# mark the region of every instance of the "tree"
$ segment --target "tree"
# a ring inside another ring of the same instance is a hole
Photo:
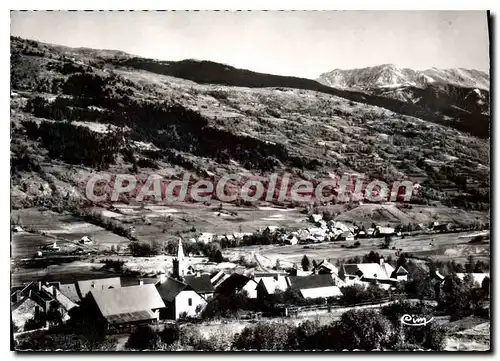
[[[309,271],[310,263],[310,262],[307,256],[305,255],[304,255],[301,262],[302,268],[305,271]]]
[[[490,279],[489,277],[485,277],[482,282],[481,287],[484,293],[486,298],[489,298],[490,290]]]
[[[149,326],[140,326],[134,330],[130,335],[126,343],[126,347],[130,349],[139,350],[144,350],[146,349],[151,350],[155,348],[160,339],[159,335]]]
[[[341,304],[350,305],[370,301],[377,300],[382,298],[387,295],[385,291],[376,285],[375,284],[371,284],[366,288],[358,284],[353,285],[340,288],[343,294],[339,301]]]
[[[164,344],[170,345],[172,344],[179,339],[180,335],[180,330],[178,324],[174,324],[172,325],[166,325],[166,326],[163,331],[160,332],[159,335],[161,342],[166,343]]]
[[[15,321],[11,321],[11,331],[13,334],[19,332],[19,327],[13,322]]]
[[[405,283],[405,290],[408,295],[420,299],[430,298],[433,299],[436,297],[434,285],[434,281],[430,275],[430,274],[423,270],[418,264],[411,262],[407,262],[405,267],[408,272],[408,279],[410,280]]]
[[[407,260],[404,254],[401,254],[398,259],[396,265],[396,270],[400,267],[406,268],[407,262]]]
[[[362,263],[379,263],[381,257],[379,253],[378,252],[370,251],[370,253],[366,255],[363,256]]]
[[[252,326],[245,327],[240,334],[236,336],[233,347],[239,350],[271,350],[273,351],[290,349],[292,330],[293,326],[284,323],[272,322],[260,322]]]
[[[213,257],[213,261],[217,263],[225,262],[223,261],[225,260],[220,249],[218,249],[215,253]]]
[[[357,349],[367,350],[380,349],[388,344],[393,333],[393,329],[389,321],[378,312],[373,310],[366,309],[364,310],[351,310],[343,313],[338,324],[342,347],[346,348],[350,350]]]
[[[178,342],[184,346],[189,346],[193,349],[198,350],[209,350],[210,346],[199,329],[192,326],[182,328],[180,333]]]
[[[341,280],[345,280],[345,273],[344,269],[343,264],[340,264],[339,262],[338,268],[339,272],[338,270],[338,276]]]
[[[472,254],[468,256],[468,261],[465,266],[465,270],[467,273],[471,273],[474,272],[475,266],[474,256]]]
[[[391,244],[393,240],[392,241],[392,236],[388,235],[387,234],[384,238],[384,241],[380,247],[382,249],[389,249]]]
[[[45,316],[46,321],[50,323],[52,325],[61,325],[63,322],[62,314],[58,308],[55,304],[51,304],[51,305]]]
[[[439,302],[439,306],[444,309],[447,313],[451,315],[451,319],[454,320],[469,316],[480,307],[484,297],[484,293],[474,281],[471,275],[466,275],[462,281],[454,273],[445,277]]]
[[[318,341],[318,330],[321,330],[319,320],[310,321],[312,320],[307,320],[302,322],[301,322],[291,335],[290,340],[290,348],[296,350],[313,350],[322,348]]]
[[[145,242],[131,242],[128,246],[129,249],[133,257],[144,257],[157,255],[157,253],[159,249],[156,244],[155,244],[154,248],[151,243]]]

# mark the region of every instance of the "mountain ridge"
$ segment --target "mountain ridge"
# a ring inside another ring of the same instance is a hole
[[[429,84],[436,83],[447,83],[459,86],[471,88],[479,88],[485,90],[489,90],[489,74],[475,69],[457,68],[439,69],[435,67],[423,70],[416,70],[408,68],[402,68],[398,67],[394,64],[381,64],[379,65],[361,68],[347,69],[335,69],[329,72],[322,73],[318,78],[318,82],[328,86],[349,89],[370,89],[382,87],[397,86],[411,86],[424,87]]]
[[[388,95],[336,89],[300,78],[276,76],[242,70],[211,62],[162,62],[125,55],[63,48],[15,38],[11,42],[11,152],[12,200],[17,207],[52,204],[58,208],[74,195],[81,193],[81,180],[96,171],[110,170],[114,173],[132,173],[149,174],[159,169],[175,169],[167,174],[175,178],[187,170],[202,177],[247,172],[289,172],[296,178],[317,179],[336,174],[364,174],[370,179],[378,179],[389,182],[406,178],[421,185],[421,194],[411,199],[413,203],[446,202],[451,205],[485,210],[489,201],[489,142],[477,136],[489,137],[489,116],[470,112],[477,99],[475,90],[444,85],[442,91],[433,95],[424,89],[408,89],[413,92],[422,91],[422,98],[417,105],[407,99],[392,99]]]

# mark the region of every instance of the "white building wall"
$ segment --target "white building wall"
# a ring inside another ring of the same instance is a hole
[[[257,298],[257,284],[255,281],[251,280],[242,288],[247,292],[247,297],[250,298]]]
[[[186,290],[179,293],[175,299],[175,319],[179,319],[180,315],[186,312],[188,316],[194,317],[198,315],[196,308],[200,305],[206,305],[207,302],[197,293],[191,290]],[[191,299],[191,305],[189,304]]]

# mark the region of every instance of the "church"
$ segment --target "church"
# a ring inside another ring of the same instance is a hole
[[[181,238],[179,240],[177,254],[173,261],[173,272],[171,277],[161,277],[156,287],[166,306],[160,313],[160,318],[167,319],[178,319],[188,317],[196,317],[201,313],[214,294],[214,289],[208,274],[194,273],[188,271],[187,260],[184,254]]]

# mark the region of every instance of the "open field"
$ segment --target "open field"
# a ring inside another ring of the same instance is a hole
[[[359,224],[363,224],[368,227],[374,222],[377,224],[390,224],[394,226],[398,224],[410,224],[408,223],[421,224],[437,221],[441,223],[454,222],[466,224],[475,221],[479,221],[484,223],[488,222],[489,215],[485,212],[473,211],[466,211],[456,208],[448,207],[438,204],[433,206],[417,205],[412,205],[406,208],[400,204],[392,202],[388,202],[383,204],[364,204],[349,210],[342,211],[336,218],[336,220],[343,221],[353,221]]]
[[[44,267],[21,267],[18,262],[11,262],[11,279],[13,285],[17,285],[27,282],[43,279],[49,281],[56,281],[65,282],[95,278],[103,278],[115,276],[123,276],[123,274],[114,270],[105,267],[105,261],[109,260],[124,261],[123,270],[133,274],[136,273],[146,277],[152,277],[160,273],[167,273],[171,271],[173,266],[172,260],[172,256],[161,255],[153,257],[111,256],[95,256],[85,256],[67,263],[54,264]],[[186,264],[194,268],[209,272],[214,272],[220,269],[215,263],[211,263],[204,257],[186,257]],[[137,275],[130,278],[137,282]]]
[[[247,207],[238,207],[232,204],[223,204],[221,209],[219,201],[208,205],[197,203],[178,203],[166,205],[129,204],[115,203],[110,209],[94,208],[106,218],[114,219],[126,225],[132,225],[136,228],[135,236],[140,240],[157,240],[164,241],[175,239],[180,235],[184,238],[196,238],[202,231],[217,234],[231,234],[235,232],[254,232],[270,226],[282,227],[289,230],[313,226],[306,219],[306,215],[301,212],[303,208],[281,208],[273,206]],[[486,212],[468,211],[440,206],[419,206],[413,205],[409,208],[404,208],[392,203],[385,204],[365,204],[357,206],[342,204],[319,208],[318,211],[328,211],[336,215],[335,219],[344,222],[355,222],[368,228],[374,222],[381,225],[416,224],[424,224],[430,222],[458,222],[469,223],[475,221],[483,223],[489,223],[489,216]],[[53,235],[59,235],[75,242],[85,235],[92,236],[103,251],[114,246],[128,244],[128,239],[117,235],[102,228],[85,222],[71,215],[32,208],[12,211],[12,217],[22,228],[30,228]],[[18,241],[14,240],[13,249]]]
[[[114,204],[113,215],[107,209],[104,214],[109,215],[125,223],[133,224],[136,228],[135,236],[139,239],[149,240],[154,239],[166,240],[173,237],[179,233],[191,233],[193,237],[196,233],[207,232],[218,234],[231,234],[235,232],[254,232],[269,226],[292,228],[304,227],[305,216],[299,212],[302,209],[269,207],[238,207],[232,204],[223,204],[222,209],[219,208],[219,202],[214,202],[210,205],[183,203],[178,203],[170,205],[134,205]]]
[[[31,208],[12,211],[12,218],[24,229],[31,232],[12,232],[11,245],[13,279],[17,282],[39,279],[76,278],[80,279],[110,274],[109,270],[103,269],[102,260],[112,258],[123,260],[127,270],[144,274],[153,274],[163,271],[168,272],[172,266],[171,256],[160,256],[140,259],[125,255],[106,256],[101,253],[117,247],[123,250],[129,245],[129,240],[103,228],[83,221],[71,215]],[[202,232],[211,232],[215,234],[230,234],[234,232],[254,232],[267,226],[279,226],[290,230],[313,226],[306,219],[300,208],[280,208],[268,206],[254,207],[240,207],[224,204],[221,211],[218,205],[189,204],[184,203],[171,205],[137,205],[115,204],[113,209],[100,209],[105,216],[119,220],[125,225],[135,225],[138,240],[155,240],[164,241],[195,238]],[[390,249],[378,249],[382,239],[360,239],[360,248],[346,248],[354,243],[346,241],[304,245],[282,246],[257,246],[223,249],[223,255],[233,262],[237,261],[243,256],[263,269],[271,269],[279,258],[282,267],[289,267],[300,262],[304,254],[312,260],[329,259],[333,261],[364,255],[373,250],[385,256],[395,257],[398,249],[414,255],[443,261],[454,260],[464,264],[470,254],[474,255],[476,260],[488,261],[490,257],[490,242],[472,245],[467,242],[478,232],[454,233],[395,237]],[[463,216],[463,211],[451,208],[429,207],[416,207],[400,209],[392,204],[384,205],[363,205],[347,211],[344,205],[338,205],[329,209],[341,213],[335,218],[347,221],[363,222],[363,217],[373,214],[385,215],[384,220],[390,219],[387,213],[403,222],[405,217],[418,220]],[[55,240],[63,252],[77,249],[80,238],[85,235],[90,236],[96,241],[95,245],[85,247],[100,254],[80,258],[80,260],[38,268],[22,269],[17,261],[33,257],[42,246],[52,244]],[[194,267],[208,272],[217,270],[217,266],[200,257],[192,257],[189,262]],[[487,221],[487,214],[478,212],[467,212],[469,218]],[[429,245],[434,239],[434,246]]]
[[[359,248],[342,248],[341,245],[349,246],[354,243],[345,241],[303,245],[290,245],[280,246],[276,245],[243,247],[239,248],[226,249],[224,253],[232,259],[237,259],[242,255],[257,254],[259,261],[263,266],[271,268],[276,264],[276,260],[280,259],[280,264],[285,267],[300,263],[303,256],[307,255],[310,260],[314,259],[318,260],[327,259],[333,260],[350,258],[367,254],[371,251],[375,251],[384,256],[396,257],[396,250],[388,249],[379,249],[379,245],[384,240],[381,238],[358,239],[361,244]],[[490,243],[475,245],[468,244],[469,238],[478,232],[455,233],[409,236],[403,238],[394,236],[393,246],[415,256],[427,257],[437,260],[454,260],[460,263],[465,263],[470,254],[474,255],[476,260],[488,261],[490,257]],[[434,248],[429,244],[434,239]]]
[[[140,240],[155,240],[166,241],[177,238],[181,235],[186,238],[195,237],[201,232],[210,232],[216,234],[231,234],[235,232],[254,232],[269,226],[276,226],[291,229],[308,226],[305,215],[301,214],[299,209],[287,209],[268,207],[253,208],[247,207],[237,207],[233,205],[224,205],[222,210],[215,206],[207,206],[200,204],[189,204],[183,203],[171,206],[161,206],[151,205],[142,207],[119,204],[115,204],[113,211],[100,209],[101,213],[107,217],[116,219],[128,225],[134,225],[136,229],[135,236]],[[85,235],[90,236],[96,241],[95,247],[102,251],[108,250],[113,246],[126,247],[130,241],[98,226],[83,221],[71,215],[58,213],[32,208],[12,211],[12,217],[23,229],[31,229],[51,235],[61,237],[61,244],[65,243],[64,239],[77,242]],[[40,247],[54,242],[43,235],[31,235],[23,232],[13,234],[12,241],[13,257],[32,257]]]
[[[448,338],[447,336],[445,351],[486,351],[490,349],[490,322],[485,322],[485,319],[472,316],[447,324],[450,329],[450,334]]]
[[[124,223],[133,224],[136,228],[136,236],[140,239],[151,239],[168,237],[179,232],[187,232],[193,228],[198,232],[208,232],[216,234],[230,234],[234,232],[253,232],[268,226],[274,226],[293,229],[311,226],[306,219],[306,215],[301,212],[304,208],[282,208],[270,205],[264,205],[257,207],[241,207],[224,203],[220,209],[220,202],[213,202],[208,205],[197,203],[176,203],[165,205],[113,204],[113,211],[101,209],[103,215],[119,220]],[[441,206],[423,206],[413,205],[406,209],[394,202],[384,204],[364,204],[360,205],[342,204],[318,207],[318,212],[327,211],[335,215],[336,220],[346,222],[355,222],[368,228],[373,222],[383,225],[389,224],[393,226],[400,224],[424,224],[436,221],[441,223],[452,222],[468,224],[474,221],[484,223],[489,222],[489,216],[487,212],[470,211],[466,212],[460,209]]]
[[[39,250],[40,246],[51,244],[56,240],[58,247],[68,247],[68,252],[76,248],[80,239],[84,236],[89,236],[97,242],[91,248],[100,251],[109,249],[112,245],[125,247],[130,243],[128,239],[115,234],[103,228],[83,221],[69,214],[60,214],[50,211],[43,211],[33,208],[12,211],[12,216],[23,229],[31,232],[23,232],[13,233],[11,241],[12,258],[21,258],[32,257]]]

